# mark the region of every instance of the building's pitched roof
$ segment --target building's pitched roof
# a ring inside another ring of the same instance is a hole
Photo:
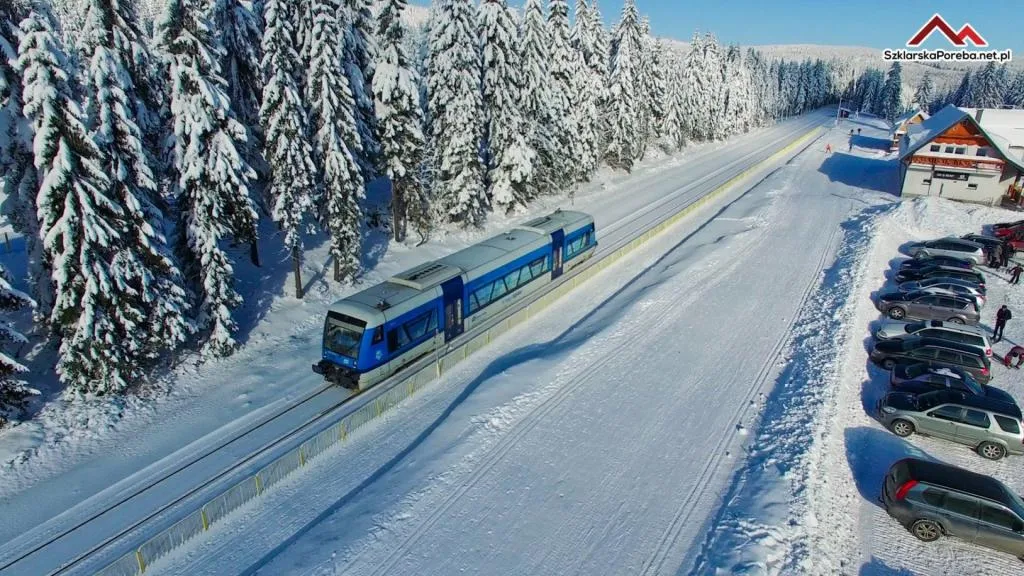
[[[930,117],[927,113],[922,110],[918,109],[914,109],[907,112],[899,117],[894,121],[893,125],[895,129],[899,129],[903,124],[912,119],[915,115],[922,114],[922,120],[926,120]]]
[[[1010,149],[1010,142],[1007,138],[987,130],[975,120],[974,115],[963,109],[951,105],[947,106],[923,122],[912,126],[901,141],[899,157],[901,161],[911,156],[936,137],[961,121],[967,118],[996,149],[1002,157],[1020,170],[1024,172],[1024,160]]]

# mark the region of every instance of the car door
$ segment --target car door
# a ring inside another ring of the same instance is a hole
[[[957,423],[960,421],[963,408],[957,405],[949,404],[945,404],[928,411],[919,419],[918,430],[926,434],[952,441],[957,441]]]
[[[936,350],[932,347],[926,347],[920,346],[898,354],[896,359],[899,360],[904,358],[912,361],[913,362],[924,362],[930,364],[928,365],[934,364],[936,357]]]
[[[927,503],[934,507],[934,513],[938,515],[948,534],[967,541],[974,541],[978,532],[978,518],[980,511],[980,502],[976,499],[965,494],[948,491],[926,494],[932,490],[926,490],[924,497]]]
[[[981,501],[979,505],[979,518],[976,530],[975,542],[984,546],[1009,553],[1019,557],[1024,556],[1024,521],[1015,513],[998,504]]]
[[[908,303],[908,315],[920,318],[931,318],[933,314],[933,306],[936,301],[936,296],[926,295],[916,298]]]
[[[960,307],[956,299],[950,296],[939,296],[933,308],[935,315],[939,316],[943,316],[944,319],[954,316],[961,312]]]
[[[987,413],[969,408],[965,408],[960,420],[957,424],[957,433],[959,442],[970,446],[975,447],[985,440],[989,439],[989,429],[991,425],[990,417]]]

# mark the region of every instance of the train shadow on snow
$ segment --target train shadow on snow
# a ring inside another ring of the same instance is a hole
[[[756,182],[751,184],[748,189],[711,215],[691,232],[687,234],[664,253],[578,321],[557,336],[545,343],[532,344],[510,352],[495,360],[463,388],[438,417],[393,457],[288,538],[259,559],[241,574],[252,576],[309,531],[354,500],[362,493],[397,467],[440,428],[455,411],[486,382],[505,371],[532,360],[555,357],[571,351],[608,325],[627,313],[631,304],[640,300],[643,295],[686,270],[674,267],[692,255],[692,250],[681,254],[679,249],[698,234],[704,231],[719,217],[744,199],[763,182],[784,168],[780,166]],[[718,244],[730,235],[723,235],[706,244]],[[749,229],[738,229],[732,235],[745,233]]]

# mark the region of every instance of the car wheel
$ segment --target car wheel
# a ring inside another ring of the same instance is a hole
[[[965,322],[962,318],[956,317],[952,317],[947,320],[948,322],[961,325],[965,324]]]
[[[911,527],[911,531],[915,537],[924,542],[932,542],[938,540],[942,533],[941,527],[935,522],[930,520],[916,520]]]
[[[887,359],[882,362],[883,369],[884,368],[887,370],[891,370],[895,367],[896,363],[895,360],[891,359]]]
[[[1005,455],[1005,448],[1001,445],[990,442],[983,442],[978,446],[977,451],[984,458],[991,460],[1001,460]]]
[[[892,319],[897,320],[901,320],[905,318],[906,314],[905,310],[899,307],[894,307],[888,310],[888,316]]]
[[[914,426],[911,422],[901,419],[897,419],[890,424],[890,428],[893,433],[900,437],[907,437],[913,434],[915,430]]]

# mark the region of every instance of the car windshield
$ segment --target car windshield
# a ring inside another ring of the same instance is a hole
[[[906,333],[913,333],[917,332],[926,328],[926,322],[914,322],[905,325],[904,329]]]
[[[325,323],[323,342],[325,347],[330,351],[353,359],[357,359],[364,328],[329,316]]]

